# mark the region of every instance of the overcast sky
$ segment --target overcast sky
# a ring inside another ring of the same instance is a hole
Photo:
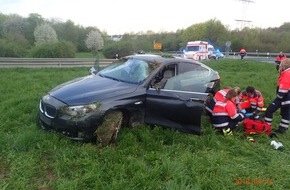
[[[142,1],[134,0],[43,0],[0,0],[0,13],[7,14],[17,14],[26,18],[31,13],[39,13],[43,18],[48,19],[54,18],[64,22],[68,20],[72,21],[77,25],[98,27],[101,31],[106,31],[109,35],[134,32],[134,33],[142,31],[145,32],[149,30],[156,32],[174,32],[179,29],[184,29],[194,24],[205,22],[211,19],[220,20],[223,24],[231,29],[239,28],[245,26],[264,28],[271,27],[278,27],[285,22],[290,22],[290,15],[289,11],[290,4],[290,0],[277,0],[273,1],[267,0],[254,0],[250,3],[246,3],[240,0],[205,0],[201,1],[193,0],[181,0],[177,1],[171,0],[146,0]],[[252,21],[247,23],[234,20],[243,20]]]

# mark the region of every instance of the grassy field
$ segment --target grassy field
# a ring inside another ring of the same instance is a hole
[[[0,190],[7,190],[104,190],[144,189],[149,190],[202,190],[239,189],[270,189],[281,190],[290,189],[290,150],[290,132],[284,135],[279,135],[277,140],[283,143],[284,147],[282,151],[274,149],[270,144],[270,139],[266,136],[255,136],[256,143],[247,142],[241,129],[233,136],[226,137],[216,134],[210,126],[206,117],[203,123],[203,135],[199,136],[182,133],[173,130],[156,127],[141,126],[133,129],[123,128],[119,135],[117,145],[103,148],[94,144],[75,142],[69,140],[56,134],[39,129],[36,123],[36,116],[38,109],[39,98],[56,85],[71,79],[88,74],[88,68],[62,68],[20,69],[0,69],[0,100],[1,104],[0,131]],[[219,71],[222,81],[222,86],[238,86],[243,89],[251,84],[263,93],[267,106],[275,96],[277,73],[273,64],[236,60],[223,60],[205,62],[211,67]],[[275,113],[274,128],[279,124],[279,113]]]

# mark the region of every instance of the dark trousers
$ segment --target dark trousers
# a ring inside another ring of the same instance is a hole
[[[245,53],[240,53],[241,59],[241,60],[244,59],[244,58],[246,54]]]
[[[280,107],[280,114],[282,118],[280,124],[279,123],[279,128],[282,127],[287,128],[289,124],[290,118],[290,105],[284,106],[281,105],[281,99],[277,98],[268,106],[268,107],[265,114],[265,121],[270,124],[272,123],[273,116],[274,112],[276,112]]]
[[[230,123],[226,126],[222,127],[218,128],[220,127],[214,127],[217,129],[225,129],[229,128],[234,129],[237,127],[238,123],[242,121],[244,119],[239,118],[235,119],[232,119],[228,116],[212,116],[211,119],[211,123],[214,124],[220,124],[226,122]]]

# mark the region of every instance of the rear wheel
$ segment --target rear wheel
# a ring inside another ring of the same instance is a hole
[[[106,114],[102,123],[97,129],[95,132],[97,143],[101,143],[102,145],[106,146],[115,142],[117,138],[117,136],[121,127],[123,119],[123,115],[121,111],[117,111],[115,110],[107,113]]]

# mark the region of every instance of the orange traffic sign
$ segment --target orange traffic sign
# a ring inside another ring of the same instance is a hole
[[[154,43],[154,49],[157,50],[161,50],[162,48],[162,43]]]

